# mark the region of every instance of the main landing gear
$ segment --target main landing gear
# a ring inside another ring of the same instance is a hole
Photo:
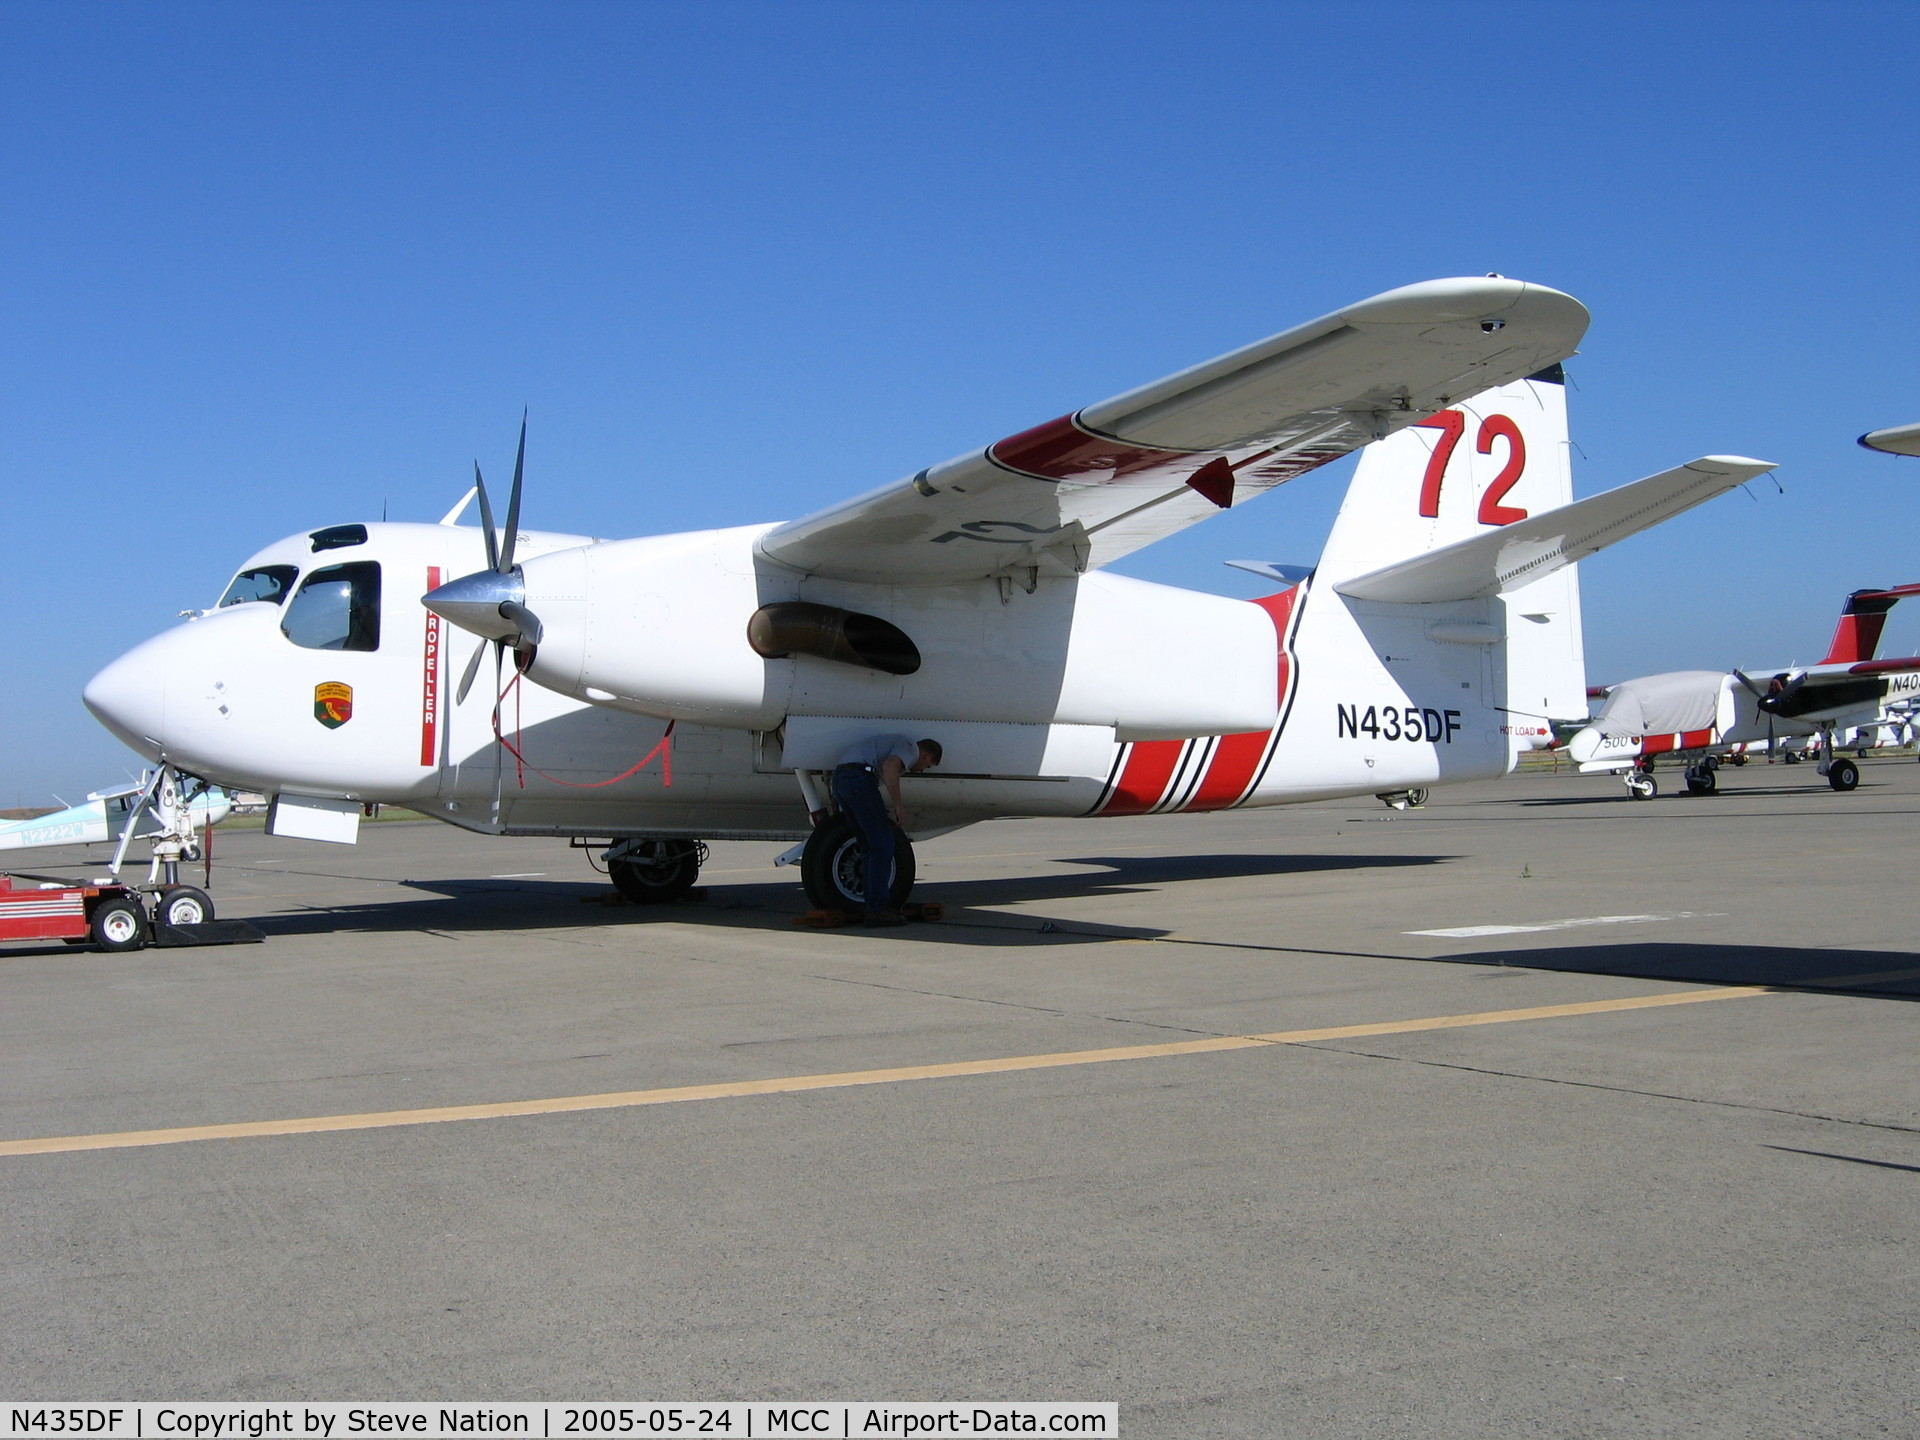
[[[1685,779],[1689,794],[1699,796],[1713,795],[1718,791],[1716,774],[1719,764],[1717,757],[1707,756],[1685,770]]]
[[[809,900],[817,909],[856,912],[864,909],[865,863],[864,846],[857,827],[848,815],[838,813],[822,818],[805,843],[800,860],[802,884]],[[898,910],[905,902],[915,882],[916,866],[912,843],[897,825],[894,829],[894,867],[888,908]]]
[[[1416,787],[1404,790],[1380,793],[1375,796],[1391,809],[1404,811],[1410,808],[1420,808],[1425,806],[1431,794],[1426,787]]]
[[[1850,792],[1857,788],[1859,781],[1859,769],[1855,761],[1848,759],[1835,759],[1833,752],[1833,739],[1831,731],[1822,731],[1819,736],[1820,745],[1818,770],[1827,777],[1829,785],[1837,792]]]

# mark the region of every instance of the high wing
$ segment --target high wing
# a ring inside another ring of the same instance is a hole
[[[853,580],[934,583],[1029,573],[1079,573],[1105,564],[1494,386],[1530,375],[1572,354],[1590,318],[1580,302],[1556,290],[1498,277],[1435,280],[1393,290],[1193,368],[1008,438],[843,504],[773,528],[759,542],[763,555],[803,572]]]
[[[1920,656],[1819,665],[1769,674],[1734,672],[1735,677],[1755,695],[1759,710],[1786,718],[1812,720],[1920,697]]]
[[[1770,463],[1738,457],[1708,456],[1601,494],[1548,510],[1335,585],[1338,592],[1359,599],[1408,603],[1428,603],[1463,600],[1502,593],[1530,583],[1776,468]]]

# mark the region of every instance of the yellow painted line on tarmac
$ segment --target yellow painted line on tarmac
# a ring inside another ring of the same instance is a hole
[[[1153,1044],[608,1093],[417,1109],[0,1141],[0,1157],[399,1127],[457,1121],[531,1116],[788,1093],[1220,1052],[1261,1047],[1571,1017],[1773,994],[1765,987],[1719,987],[1546,1006],[1238,1036],[1229,1035]]]

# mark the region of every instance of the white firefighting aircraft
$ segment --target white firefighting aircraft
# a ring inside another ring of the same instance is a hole
[[[823,777],[850,741],[878,731],[939,740],[941,768],[904,780],[914,839],[1006,816],[1124,816],[1284,804],[1500,776],[1559,719],[1586,715],[1576,560],[1773,468],[1744,458],[1706,457],[1593,498],[1572,502],[1561,359],[1572,353],[1589,319],[1578,300],[1545,287],[1494,276],[1432,281],[1391,291],[794,521],[613,541],[519,530],[525,423],[504,527],[497,536],[481,484],[482,531],[442,524],[341,524],[282,540],[247,559],[216,608],[143,644],[102,670],[84,691],[91,711],[136,750],[185,772],[272,796],[272,833],[351,842],[363,804],[398,804],[486,834],[570,836],[602,847],[615,883],[634,900],[672,898],[692,885],[708,839],[791,839],[815,904],[854,907],[861,883],[857,833],[829,809]],[[1367,446],[1313,578],[1251,603],[1117,576],[1103,568],[1137,549]],[[900,846],[895,901],[912,884],[913,850]],[[481,637],[471,657],[453,629]]]
[[[1859,589],[1848,596],[1825,658],[1816,665],[1779,667],[1751,672],[1681,671],[1636,678],[1607,688],[1601,709],[1566,745],[1582,772],[1621,772],[1631,799],[1652,799],[1659,789],[1652,770],[1659,755],[1685,760],[1687,792],[1698,795],[1715,793],[1720,759],[1731,756],[1743,761],[1747,750],[1784,751],[1790,762],[1799,760],[1799,748],[1809,736],[1818,743],[1818,770],[1835,790],[1852,791],[1859,783],[1858,765],[1833,753],[1855,727],[1874,730],[1900,715],[1920,693],[1920,656],[1883,660],[1874,658],[1888,613],[1900,599],[1920,594],[1920,583],[1880,589]]]

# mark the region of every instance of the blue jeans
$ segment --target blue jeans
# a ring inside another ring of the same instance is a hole
[[[872,770],[860,765],[841,765],[832,775],[832,792],[841,809],[852,819],[862,838],[865,863],[865,905],[870,912],[890,909],[894,854],[893,823],[881,795],[878,778]]]

